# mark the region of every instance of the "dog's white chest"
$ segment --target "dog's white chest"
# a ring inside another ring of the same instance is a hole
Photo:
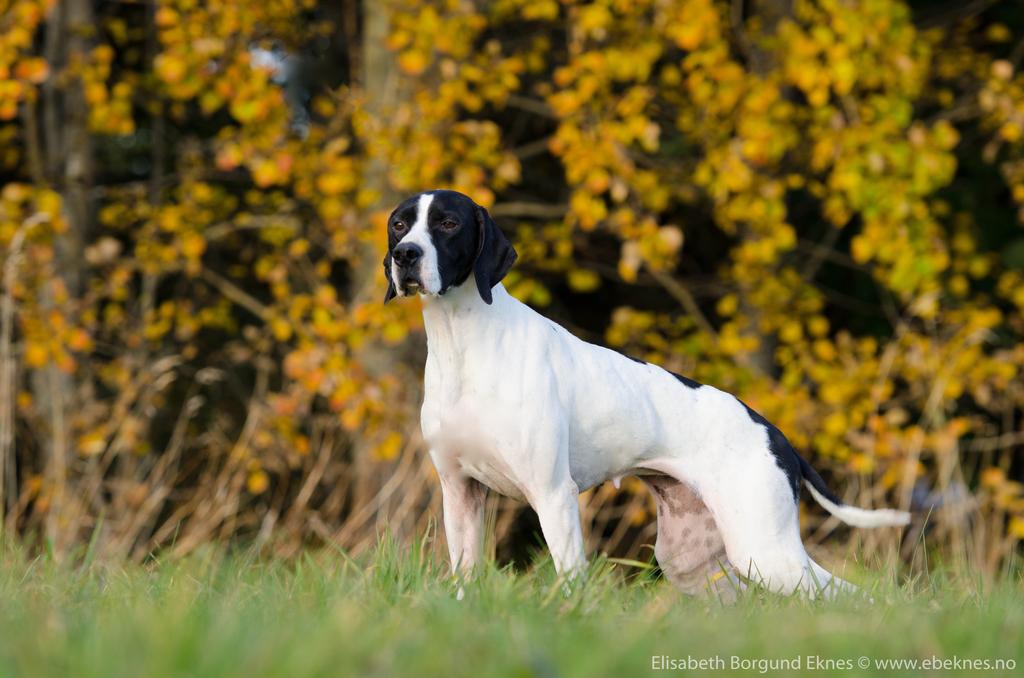
[[[522,500],[527,498],[523,486],[523,480],[515,471],[523,465],[513,458],[522,452],[510,442],[519,438],[511,436],[508,428],[513,425],[513,421],[504,421],[498,413],[465,401],[460,401],[446,407],[438,414],[426,414],[430,419],[424,419],[424,433],[439,470],[461,473],[475,479],[501,494]]]
[[[500,494],[522,501],[529,501],[525,491],[519,479],[513,476],[512,469],[500,458],[490,455],[484,455],[477,453],[462,454],[458,461],[460,468],[464,474],[475,479]]]

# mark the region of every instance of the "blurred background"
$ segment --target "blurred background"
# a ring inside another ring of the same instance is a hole
[[[358,553],[387,532],[401,542],[439,543],[440,489],[417,430],[425,347],[418,300],[383,305],[385,218],[398,199],[425,188],[454,187],[490,209],[521,255],[506,283],[513,294],[579,335],[737,394],[779,426],[848,502],[911,508],[919,513],[905,534],[845,530],[813,508],[803,518],[807,540],[842,552],[959,564],[993,575],[1010,563],[1024,533],[1024,7],[1011,0],[601,0],[418,1],[414,0],[0,0],[0,509],[5,537],[64,554],[85,546],[105,557],[142,560],[154,553],[184,554],[211,542],[254,544],[277,556],[328,543]],[[590,550],[650,561],[654,508],[644,489],[627,479],[621,490],[603,485],[581,497]],[[540,542],[532,512],[493,497],[494,550],[501,562],[526,563]]]

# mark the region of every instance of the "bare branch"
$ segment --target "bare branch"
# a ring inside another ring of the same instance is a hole
[[[519,159],[525,159],[548,152],[551,136],[544,137],[524,144],[512,150],[512,153]]]
[[[563,204],[553,204],[522,202],[508,202],[495,204],[490,210],[491,215],[495,217],[514,217],[547,219],[562,218],[568,210],[568,206]]]
[[[1003,449],[1024,444],[1024,431],[1020,431],[1002,434],[998,436],[973,439],[962,444],[962,449],[975,452],[985,452]]]
[[[801,274],[802,279],[806,281],[812,281],[817,274],[825,260],[834,251],[833,247],[837,241],[843,229],[842,227],[831,227],[821,243],[816,243],[809,241],[801,240],[798,244],[810,251],[810,257]]]
[[[670,275],[654,269],[645,263],[644,267],[648,272],[670,295],[674,297],[692,318],[701,330],[717,341],[717,332],[700,309],[694,298],[686,286],[676,280]]]
[[[269,314],[269,307],[264,304],[222,276],[207,268],[202,268],[201,273],[202,279],[214,287],[227,298],[259,317],[265,319]]]
[[[558,120],[559,118],[547,103],[540,100],[513,94],[508,97],[506,101],[509,106],[547,118]]]
[[[924,15],[918,24],[923,29],[946,27],[978,15],[996,4],[1000,0],[974,0],[969,2],[951,2],[948,7],[941,8],[929,14]]]

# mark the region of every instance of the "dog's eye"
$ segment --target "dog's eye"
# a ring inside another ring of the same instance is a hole
[[[392,223],[392,227],[394,231],[399,232],[406,230],[406,225],[402,220],[398,220]]]
[[[445,219],[439,223],[442,229],[450,231],[455,229],[458,227],[458,223],[451,219]]]

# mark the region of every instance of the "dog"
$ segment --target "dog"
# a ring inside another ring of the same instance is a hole
[[[849,525],[863,527],[907,525],[909,514],[889,509],[867,510],[844,504],[774,426],[733,395],[580,339],[511,296],[501,282],[518,257],[514,248],[485,209],[458,191],[432,190],[407,198],[388,219],[388,250],[383,263],[388,282],[385,303],[396,297],[421,296],[427,347],[421,429],[441,483],[444,525],[453,574],[469,576],[481,557],[485,497],[488,489],[527,502],[536,512],[557,572],[571,581],[586,565],[578,502],[579,493],[604,482],[636,475],[651,489],[657,505],[656,559],[666,577],[686,593],[733,591],[753,580],[780,594],[801,591],[812,596],[855,587],[825,570],[808,556],[799,534],[798,499],[802,483],[828,512]]]

